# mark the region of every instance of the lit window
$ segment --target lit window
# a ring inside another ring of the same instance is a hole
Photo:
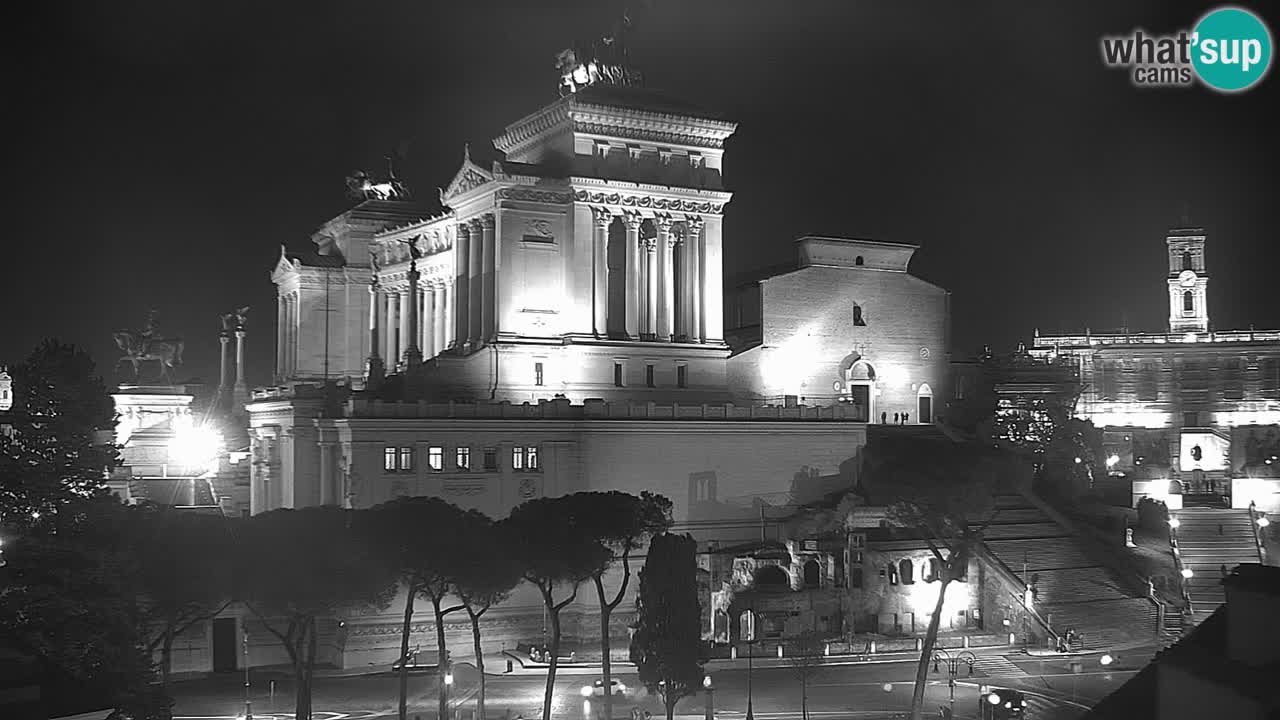
[[[651,388],[655,387],[655,366],[652,364],[646,364],[645,379],[646,377],[646,386]]]
[[[384,471],[389,472],[394,472],[397,468],[397,451],[395,447],[386,447],[384,450]]]
[[[458,447],[456,450],[456,467],[460,470],[470,470],[470,447]]]
[[[433,446],[429,448],[428,457],[430,469],[437,472],[443,470],[443,458],[444,448],[440,446]]]
[[[533,471],[539,470],[538,448],[535,446],[515,446],[512,451],[512,469],[518,471],[522,470]]]
[[[619,362],[614,362],[614,385],[617,387],[624,387],[624,368],[623,364]]]
[[[398,469],[401,471],[413,471],[413,447],[401,447],[399,450],[399,462]]]
[[[497,449],[493,447],[485,447],[483,457],[484,465],[484,469],[490,471],[498,469],[497,462]]]
[[[538,453],[538,448],[535,446],[530,446],[526,448],[526,466],[531,471],[536,471],[540,469]]]
[[[518,446],[513,448],[512,457],[512,470],[524,470],[524,448]]]
[[[680,388],[688,388],[688,365],[677,365],[677,386]]]
[[[544,386],[544,367],[542,362],[535,362],[535,386]]]

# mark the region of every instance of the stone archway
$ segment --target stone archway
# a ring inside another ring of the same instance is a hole
[[[875,399],[876,369],[859,352],[853,352],[843,358],[839,366],[839,381],[843,386],[843,396],[850,405],[857,409],[857,418],[866,422],[876,422]]]
[[[917,390],[917,405],[916,422],[922,424],[931,424],[933,421],[934,410],[933,409],[933,392],[928,383],[922,383]]]

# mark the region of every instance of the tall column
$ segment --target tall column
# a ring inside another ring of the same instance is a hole
[[[369,343],[370,351],[366,366],[365,386],[369,389],[373,389],[379,386],[385,374],[385,368],[380,353],[380,341],[379,320],[381,313],[381,299],[378,288],[376,275],[369,288],[370,298],[370,315],[369,319],[370,337]]]
[[[685,240],[690,266],[691,287],[690,300],[691,323],[690,330],[690,342],[703,342],[705,338],[704,306],[705,282],[702,229],[704,225],[702,217],[696,216],[686,216],[687,236]]]
[[[481,273],[482,281],[482,308],[480,340],[486,344],[495,338],[497,331],[496,296],[497,257],[495,243],[495,215],[490,213],[481,216],[482,248]]]
[[[420,278],[420,274],[416,267],[416,260],[411,258],[410,267],[408,273],[408,286],[404,292],[403,301],[406,307],[405,318],[402,328],[402,341],[404,345],[403,364],[404,368],[414,368],[422,363],[422,354],[419,345],[419,308],[420,296],[418,284]]]
[[[626,320],[625,324],[627,336],[633,340],[640,337],[641,317],[643,313],[641,279],[643,258],[639,240],[639,232],[642,219],[638,212],[624,212],[623,219],[626,230]]]
[[[298,369],[298,297],[297,293],[290,293],[287,299],[287,336],[288,340],[287,349],[287,375],[292,376],[297,375]]]
[[[454,247],[455,267],[455,285],[453,309],[453,329],[452,334],[455,346],[463,351],[469,337],[469,309],[470,294],[469,281],[470,244],[471,235],[468,225],[461,223],[456,226],[456,238]]]
[[[333,443],[321,440],[319,444],[319,504],[323,506],[337,504],[333,481],[334,468],[333,457]]]
[[[226,401],[226,396],[228,392],[228,354],[230,337],[228,331],[224,330],[219,333],[220,351],[220,370],[219,383],[217,397],[217,403],[220,405]]]
[[[480,345],[482,334],[481,324],[483,315],[483,273],[482,268],[483,254],[483,235],[480,223],[478,219],[470,221],[470,236],[468,264],[468,316],[466,337],[470,347],[475,348]]]
[[[657,327],[657,333],[659,341],[670,342],[674,333],[674,261],[673,254],[674,246],[672,232],[672,218],[668,215],[662,215],[655,219],[658,230],[657,242],[658,246],[658,283],[659,289]]]
[[[703,297],[702,302],[704,310],[703,335],[708,343],[722,343],[724,339],[723,286],[722,218],[718,216],[707,216],[702,235],[702,255]]]
[[[456,294],[453,284],[453,279],[446,279],[441,288],[442,301],[444,308],[442,321],[443,325],[442,348],[451,348],[456,346],[456,337],[455,333],[457,325],[454,317],[456,301],[455,300]]]
[[[658,301],[659,287],[659,274],[657,266],[658,255],[658,238],[646,238],[643,242],[645,257],[645,321],[641,328],[642,337],[653,340],[657,332]]]
[[[387,323],[388,347],[387,358],[389,367],[394,367],[399,357],[400,339],[400,329],[402,325],[400,318],[400,291],[388,291],[387,296],[388,303],[387,308]]]
[[[593,223],[592,255],[593,261],[593,332],[598,338],[606,335],[608,331],[609,289],[608,284],[608,231],[614,217],[606,208],[592,207]]]
[[[435,356],[439,352],[436,334],[437,328],[436,318],[438,311],[434,301],[435,288],[431,284],[421,292],[422,304],[422,335],[423,358],[428,359]]]
[[[287,319],[287,305],[284,295],[278,295],[277,345],[276,368],[275,374],[278,382],[285,377],[285,352],[287,345],[285,334]]]
[[[238,325],[235,329],[236,343],[236,376],[233,393],[234,405],[233,410],[238,413],[244,411],[244,406],[250,400],[244,373],[245,354],[244,349],[246,331],[243,325]]]

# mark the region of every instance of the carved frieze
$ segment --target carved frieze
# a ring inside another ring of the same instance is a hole
[[[658,198],[647,196],[626,195],[615,193],[580,190],[573,194],[576,201],[605,205],[611,205],[629,208],[660,210],[685,213],[722,214],[725,205],[720,203],[702,202],[684,199]]]
[[[442,488],[442,494],[449,496],[472,496],[481,495],[486,493],[485,485],[481,482],[450,482],[446,481]]]
[[[551,221],[544,219],[530,219],[526,221],[525,235],[546,238],[554,238]]]
[[[497,193],[498,199],[525,201],[558,204],[565,204],[571,202],[574,198],[573,194],[566,192],[558,192],[519,187],[502,188]]]

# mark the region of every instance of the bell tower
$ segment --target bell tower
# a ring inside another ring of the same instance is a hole
[[[1169,270],[1167,281],[1169,296],[1169,331],[1174,332],[1207,332],[1209,328],[1209,319],[1206,293],[1208,280],[1204,255],[1206,236],[1203,229],[1183,227],[1170,230],[1166,240],[1168,250]]]

